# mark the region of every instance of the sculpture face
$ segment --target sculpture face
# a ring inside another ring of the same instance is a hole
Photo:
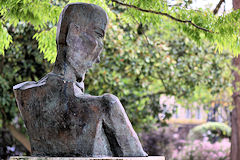
[[[103,47],[103,42],[104,33],[105,31],[95,24],[89,24],[88,26],[84,26],[84,27],[77,24],[71,23],[70,22],[68,33],[66,38],[67,48],[67,53],[66,57],[71,66],[75,70],[75,74],[77,78],[81,78],[84,74],[95,62],[99,62],[100,59],[99,56],[102,51]]]
[[[56,41],[58,46],[57,50],[58,50],[56,61],[54,66],[53,73],[63,76],[65,79],[74,81],[83,82],[86,71],[95,63],[100,61],[99,56],[103,48],[103,39],[108,21],[108,17],[105,11],[100,7],[92,4],[82,3],[75,3],[71,4],[68,4],[63,10],[59,18],[57,29]]]

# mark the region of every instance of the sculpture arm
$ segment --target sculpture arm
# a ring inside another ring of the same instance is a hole
[[[103,128],[106,135],[110,144],[111,148],[112,151],[115,156],[131,156],[129,157],[136,156],[147,156],[147,155],[144,151],[136,133],[133,128],[121,103],[117,97],[113,95],[109,94],[108,94],[103,95],[103,96],[106,107],[105,114],[103,121]]]

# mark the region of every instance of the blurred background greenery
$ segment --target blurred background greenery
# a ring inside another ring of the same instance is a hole
[[[100,5],[106,9],[109,14],[110,19],[104,43],[104,50],[101,56],[101,63],[97,64],[87,73],[85,81],[86,94],[101,95],[105,93],[111,93],[119,97],[135,129],[140,136],[145,149],[150,155],[163,155],[170,159],[173,154],[180,152],[183,146],[189,144],[187,136],[189,132],[199,137],[206,137],[210,143],[220,142],[224,138],[230,138],[230,131],[216,124],[207,129],[190,129],[197,125],[209,121],[219,121],[230,126],[230,112],[233,107],[231,103],[232,87],[232,69],[231,60],[233,56],[232,52],[220,49],[222,53],[218,53],[221,42],[214,44],[214,36],[184,24],[173,23],[168,19],[159,19],[151,15],[146,16],[117,4],[92,0],[91,2]],[[1,135],[0,144],[0,155],[3,160],[12,155],[30,155],[30,146],[24,125],[16,104],[12,89],[13,86],[24,81],[37,81],[47,73],[51,71],[56,55],[55,35],[56,31],[56,23],[61,10],[70,1],[64,0],[38,1],[26,0],[22,1],[12,0],[5,2],[0,0],[1,10],[1,39],[5,44],[0,59],[0,131]],[[185,0],[176,2],[175,6],[180,7],[180,18],[186,17],[185,10],[194,2]],[[211,30],[215,29],[221,31],[220,27],[212,28],[205,25],[209,19],[209,16],[215,16],[206,9],[207,19],[203,16],[193,21]],[[167,96],[174,97],[174,103],[168,104],[169,100],[162,102],[161,96]],[[198,12],[191,11],[190,18],[197,18]],[[217,118],[223,113],[219,110],[225,110],[224,115],[227,119]],[[198,117],[201,121],[193,121],[198,114],[203,114],[207,115]],[[229,157],[230,147],[223,155]],[[162,10],[172,14],[174,11],[168,11],[165,6]],[[165,0],[157,3],[163,4],[167,3]],[[231,35],[230,31],[225,35],[224,37]],[[201,112],[194,111],[201,107]],[[184,113],[180,114],[180,106]],[[215,142],[210,138],[215,137]],[[176,12],[179,8],[173,8]],[[192,120],[186,122],[186,118]],[[170,120],[175,117],[175,121]]]

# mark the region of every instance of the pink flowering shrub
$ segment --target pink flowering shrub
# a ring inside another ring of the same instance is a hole
[[[196,140],[186,145],[179,151],[176,150],[174,151],[172,156],[172,160],[230,160],[230,145],[229,139],[223,139],[222,141],[211,144],[209,141],[205,140],[204,141]]]

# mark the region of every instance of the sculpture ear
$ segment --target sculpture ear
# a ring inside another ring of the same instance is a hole
[[[68,26],[68,31],[67,35],[66,40],[67,45],[69,45],[71,40],[75,38],[77,38],[78,34],[79,36],[80,30],[80,26],[77,25],[73,23],[70,23],[69,28]]]

